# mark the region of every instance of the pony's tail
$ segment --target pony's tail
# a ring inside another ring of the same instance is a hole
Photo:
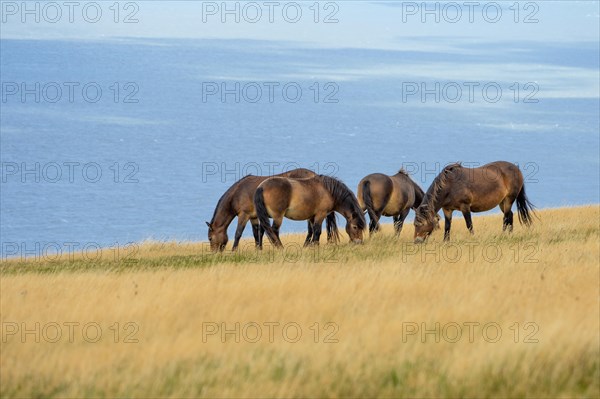
[[[533,218],[531,217],[535,215],[535,208],[526,196],[525,187],[524,183],[518,195],[516,200],[516,204],[518,212],[518,216],[520,223],[529,226],[533,223]]]
[[[340,239],[335,212],[332,212],[327,215],[326,220],[327,239],[328,243],[339,243]]]
[[[269,239],[273,244],[274,240],[275,234],[271,225],[269,216],[264,200],[263,189],[262,187],[258,187],[255,193],[254,198],[254,203],[257,215],[260,225],[266,234]]]
[[[370,228],[373,229],[375,225],[375,221],[378,219],[375,212],[370,190],[370,183],[367,179],[367,181],[363,182],[363,188],[362,193],[363,201],[370,219]]]

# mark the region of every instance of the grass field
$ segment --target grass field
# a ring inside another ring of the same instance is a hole
[[[202,243],[148,243],[94,254],[7,260],[0,264],[0,287],[2,335],[0,367],[1,397],[376,397],[600,397],[600,276],[599,205],[538,211],[539,219],[530,230],[516,224],[513,235],[501,235],[501,215],[474,217],[475,236],[469,236],[462,220],[455,218],[451,243],[441,243],[442,232],[437,230],[425,246],[412,245],[413,225],[407,225],[400,238],[394,238],[390,226],[360,246],[342,245],[302,249],[303,235],[282,236],[286,249],[281,252],[268,248],[258,255],[247,241],[239,253],[210,254]]]

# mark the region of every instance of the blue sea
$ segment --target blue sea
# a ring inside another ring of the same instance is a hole
[[[490,44],[460,39],[453,43],[454,52],[366,48],[313,46],[299,42],[247,39],[120,38],[108,40],[32,39],[1,39],[2,100],[0,125],[2,174],[0,231],[3,257],[53,243],[60,247],[110,246],[149,239],[187,241],[207,240],[206,225],[222,192],[245,174],[274,174],[300,166],[340,178],[354,190],[361,177],[374,172],[392,174],[404,166],[425,190],[442,166],[457,161],[474,166],[501,159],[518,163],[525,174],[528,197],[539,208],[599,203],[599,42],[542,43],[517,40]],[[306,224],[285,220],[282,232],[304,231]],[[235,221],[229,231],[232,238]]]

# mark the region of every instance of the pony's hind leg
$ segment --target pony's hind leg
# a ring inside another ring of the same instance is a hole
[[[278,216],[280,217],[273,217],[272,230],[274,234],[274,237],[269,237],[273,243],[276,247],[283,247],[282,243],[279,236],[279,230],[283,220],[283,216]]]
[[[513,213],[510,209],[504,216],[503,223],[503,231],[508,230],[509,233],[512,233],[513,229]]]
[[[507,196],[500,204],[500,208],[504,214],[503,221],[503,231],[509,230],[508,231],[510,234],[513,230],[513,213],[511,209],[514,200],[511,201]]]
[[[443,209],[444,217],[445,217],[444,236],[444,241],[448,241],[450,238],[450,232],[452,220],[452,210],[449,210]]]
[[[312,240],[313,236],[313,222],[312,220],[308,220],[307,222],[307,226],[308,232],[304,243],[304,247],[308,246]]]
[[[401,211],[401,213],[393,217],[395,232],[395,236],[399,236],[402,230],[404,221],[408,214],[410,210],[410,208],[405,210]]]
[[[380,211],[376,211],[372,210],[374,211],[368,212],[370,219],[369,230],[370,234],[372,234],[380,230],[379,220],[380,220],[382,212]]]

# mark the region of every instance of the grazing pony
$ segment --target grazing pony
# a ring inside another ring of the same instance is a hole
[[[384,174],[378,173],[371,174],[365,177],[359,182],[357,192],[358,200],[362,210],[368,212],[370,220],[369,229],[371,235],[380,229],[379,222],[381,216],[392,216],[393,218],[396,236],[400,234],[406,217],[411,209],[416,210],[423,200],[424,194],[423,190],[411,179],[406,171],[401,169],[395,175],[389,176]]]
[[[256,188],[270,176],[258,176],[248,175],[236,182],[222,195],[217,204],[211,221],[206,223],[208,227],[208,234],[211,250],[216,251],[223,251],[228,241],[227,228],[237,215],[238,220],[233,249],[236,250],[247,222],[251,221],[256,246],[261,249],[263,231],[260,230],[253,200]],[[337,242],[339,238],[335,215],[332,213],[327,216],[327,230],[328,242]],[[315,172],[302,168],[275,175],[292,178],[303,178],[316,176]],[[307,243],[312,237],[312,225],[308,223],[309,231],[306,239]]]
[[[254,198],[254,202],[258,218],[261,226],[265,231],[270,241],[277,247],[283,247],[278,233],[284,216],[292,220],[308,220],[312,225],[313,237],[305,242],[305,247],[308,243],[318,245],[321,232],[321,226],[323,219],[334,211],[340,213],[347,221],[346,230],[352,243],[362,243],[363,237],[363,231],[366,225],[363,213],[354,194],[344,183],[337,179],[329,176],[320,175],[302,179],[292,179],[284,177],[272,177],[261,183],[257,189]],[[273,218],[273,225],[270,224],[269,217]]]
[[[504,214],[503,223],[503,231],[507,230],[512,233],[513,225],[513,219],[512,204],[516,201],[517,209],[520,223],[527,226],[531,225],[534,207],[526,196],[523,175],[517,166],[511,163],[503,161],[496,161],[477,168],[465,168],[459,163],[446,166],[433,182],[427,191],[422,203],[418,208],[415,219],[415,243],[423,242],[431,233],[434,227],[435,214],[442,208],[445,218],[445,225],[444,240],[449,240],[452,215],[453,210],[457,210],[463,213],[467,227],[472,235],[473,231],[471,212],[481,212],[489,210],[498,205]]]

